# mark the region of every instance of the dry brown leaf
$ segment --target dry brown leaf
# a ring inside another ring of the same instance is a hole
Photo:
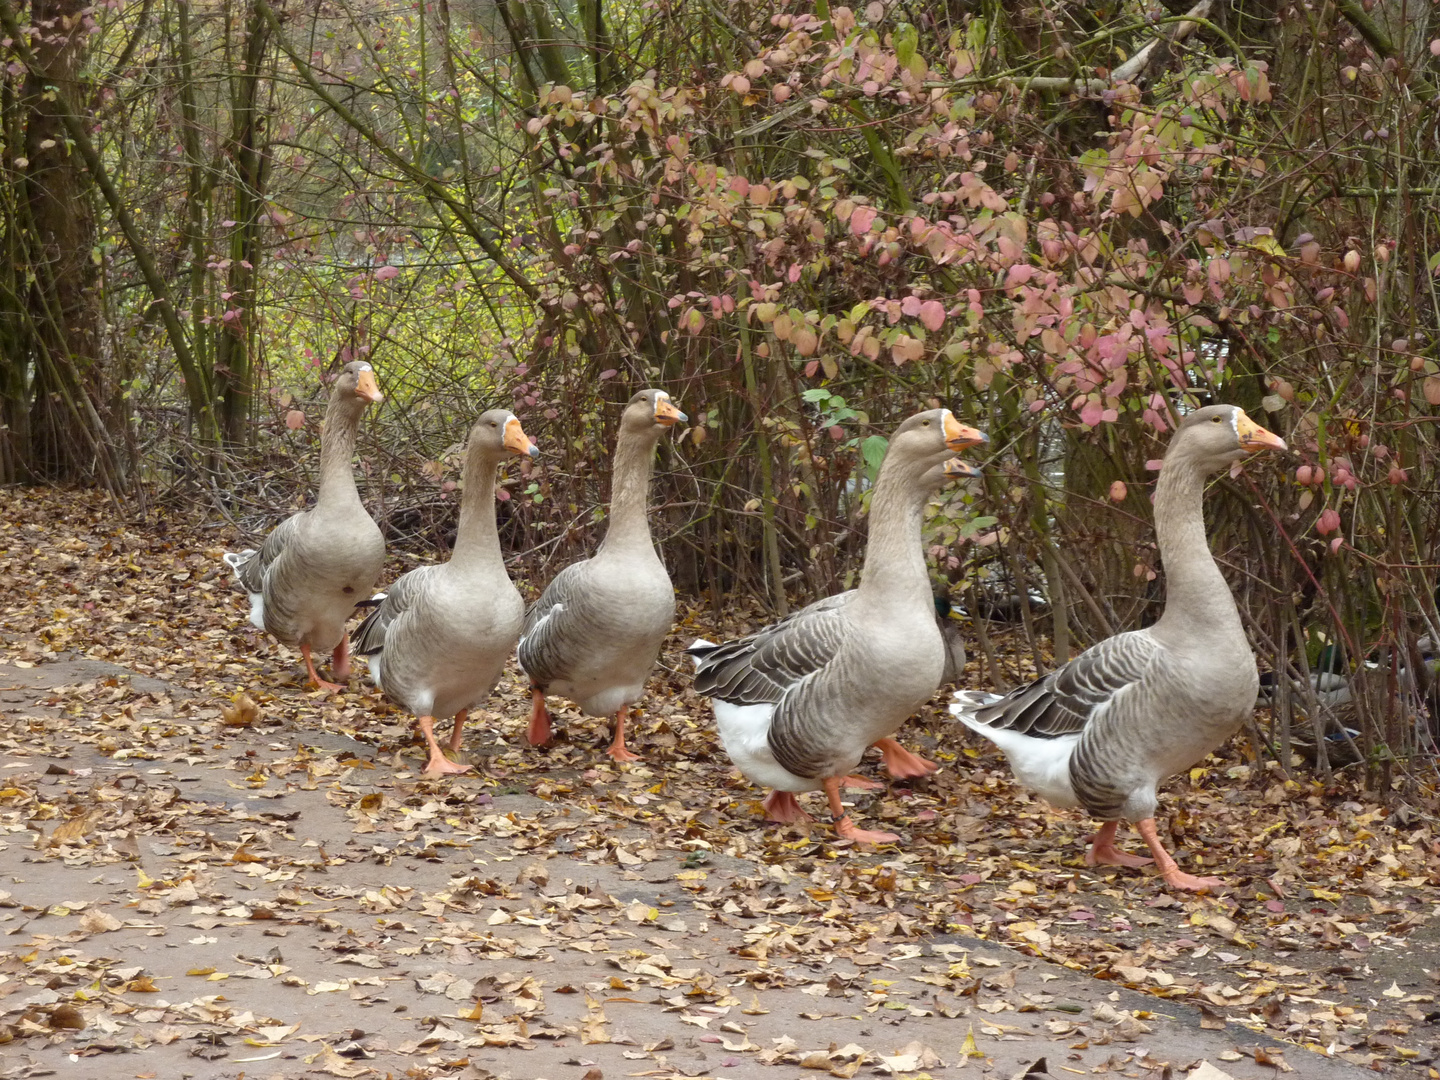
[[[227,727],[246,727],[253,726],[261,719],[262,713],[260,706],[246,693],[242,692],[233,699],[233,704],[220,703],[221,722]]]
[[[111,932],[119,929],[124,925],[121,920],[100,909],[91,909],[83,914],[80,920],[81,929],[89,933],[100,933]]]

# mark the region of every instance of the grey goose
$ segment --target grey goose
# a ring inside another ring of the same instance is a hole
[[[455,717],[447,748],[458,752],[468,711],[490,696],[517,641],[523,620],[524,602],[506,572],[497,531],[495,499],[496,468],[510,456],[536,457],[539,453],[512,412],[499,408],[483,413],[470,430],[466,451],[458,531],[450,559],[442,564],[419,567],[401,576],[378,598],[380,602],[353,634],[354,652],[367,658],[371,678],[381,691],[414,713],[429,750],[426,775],[463,773],[471,767],[448,760],[432,730],[437,715]]]
[[[311,685],[334,693],[341,690],[350,670],[346,623],[358,601],[369,596],[381,571],[385,555],[384,538],[360,500],[351,465],[360,420],[366,406],[383,400],[370,364],[359,360],[346,364],[333,385],[322,428],[319,485],[315,505],[282,521],[266,538],[260,547],[222,555],[251,601],[250,622],[286,645],[300,647]],[[321,679],[314,666],[313,651],[332,652],[333,683]]]
[[[688,650],[696,662],[695,691],[711,697],[721,740],[733,763],[754,783],[774,789],[764,802],[769,819],[783,821],[805,819],[794,794],[823,788],[838,835],[862,843],[894,842],[894,833],[859,829],[845,809],[840,792],[868,747],[879,747],[892,774],[918,777],[937,767],[900,747],[891,737],[914,711],[935,694],[945,671],[947,649],[937,620],[921,538],[922,512],[932,492],[947,480],[979,473],[953,455],[987,440],[942,407],[910,416],[892,435],[872,493],[868,539],[860,585],[852,591],[825,598],[749,636],[718,645],[697,640]]]
[[[1102,823],[1087,853],[1086,864],[1137,867],[1153,861],[1162,878],[1173,888],[1198,891],[1220,887],[1220,879],[1183,873],[1157,837],[1157,784],[1202,759],[1237,730],[1255,706],[1259,681],[1256,665],[1233,598],[1207,544],[1202,501],[1207,478],[1259,450],[1285,450],[1285,442],[1230,405],[1212,405],[1189,414],[1180,422],[1164,457],[1154,496],[1155,529],[1165,574],[1166,602],[1162,616],[1151,626],[1105,638],[1059,668],[1003,696],[957,692],[951,713],[1001,748],[1020,782],[1057,806],[1082,808]],[[1119,820],[1134,822],[1152,857],[1137,857],[1114,847]]]
[[[588,716],[615,716],[613,740],[607,752],[617,762],[639,758],[625,746],[625,725],[629,706],[639,699],[674,619],[674,589],[651,538],[648,499],[653,462],[659,439],[668,428],[687,419],[664,390],[647,389],[633,395],[622,414],[612,468],[612,487],[607,532],[593,557],[568,565],[557,574],[526,614],[518,649],[519,664],[532,683],[532,712],[527,737],[532,746],[548,743],[553,729],[544,697],[551,693],[569,698]]]

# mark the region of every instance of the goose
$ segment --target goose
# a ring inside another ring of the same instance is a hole
[[[450,559],[445,564],[422,566],[403,575],[375,599],[381,601],[353,633],[354,652],[367,658],[370,677],[383,693],[415,713],[429,752],[425,775],[459,774],[471,768],[447,759],[432,729],[437,715],[455,717],[448,744],[452,753],[460,749],[467,712],[491,694],[518,639],[524,615],[524,602],[506,572],[496,527],[495,488],[497,466],[512,454],[535,458],[539,452],[511,411],[496,408],[482,414],[470,430],[464,466],[464,485],[458,530]]]
[[[633,395],[622,414],[613,463],[609,522],[606,535],[593,557],[565,566],[526,613],[518,648],[518,662],[531,682],[532,710],[527,739],[534,746],[545,745],[553,733],[545,695],[552,693],[571,699],[589,716],[615,716],[613,740],[607,752],[616,761],[639,760],[624,744],[625,724],[630,704],[638,700],[674,618],[674,593],[668,573],[652,542],[648,513],[648,489],[658,440],[667,428],[687,420],[663,390],[647,389]]]
[[[1256,665],[1233,598],[1215,562],[1206,538],[1202,501],[1206,478],[1248,455],[1267,449],[1285,450],[1285,443],[1232,405],[1212,405],[1188,414],[1179,424],[1164,457],[1154,496],[1154,518],[1167,591],[1165,612],[1153,626],[1104,639],[1054,671],[1003,696],[961,691],[949,710],[968,727],[994,742],[1004,753],[1020,782],[1057,806],[1082,808],[1102,823],[1087,852],[1086,863],[1138,868],[1153,861],[1163,880],[1175,889],[1198,891],[1219,888],[1221,880],[1184,873],[1161,843],[1156,830],[1157,784],[1202,759],[1236,731],[1255,706],[1258,684]],[[1135,823],[1152,856],[1144,859],[1115,848],[1114,840],[1121,818]]]
[[[842,806],[840,788],[857,785],[849,774],[872,744],[881,750],[892,776],[924,776],[939,767],[902,748],[892,737],[908,716],[935,694],[945,669],[946,649],[936,617],[921,538],[922,509],[933,490],[948,479],[979,475],[977,468],[951,456],[988,440],[942,407],[911,416],[893,433],[873,490],[868,543],[859,588],[817,601],[755,634],[719,645],[697,640],[688,651],[696,663],[695,692],[711,697],[721,741],[732,762],[754,783],[774,789],[763,803],[770,821],[808,820],[795,798],[796,792],[824,789],[838,836],[862,843],[889,843],[899,839],[894,833],[859,829]]]
[[[259,549],[224,553],[222,557],[250,598],[250,622],[286,645],[300,647],[311,686],[334,693],[341,691],[351,669],[345,625],[358,600],[370,594],[381,571],[385,554],[384,537],[361,503],[351,465],[360,417],[367,405],[384,401],[370,363],[354,360],[346,365],[334,383],[322,428],[319,485],[315,506],[285,519],[269,534]],[[316,670],[311,650],[332,652],[332,683],[321,678]]]

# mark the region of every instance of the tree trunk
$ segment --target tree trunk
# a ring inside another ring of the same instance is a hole
[[[28,283],[17,273],[8,296],[7,344],[12,347],[6,388],[8,412],[14,416],[22,395],[28,395],[28,429],[21,444],[12,430],[8,464],[19,480],[102,484],[116,490],[123,485],[124,400],[107,378],[101,351],[102,314],[98,267],[94,259],[96,232],[91,180],[81,159],[71,152],[62,117],[88,113],[89,88],[81,76],[89,40],[87,7],[78,0],[34,0],[29,14],[34,62],[24,81],[18,104],[24,158],[14,162],[23,177],[22,194],[10,205],[7,224],[13,253],[23,258],[30,272]]]

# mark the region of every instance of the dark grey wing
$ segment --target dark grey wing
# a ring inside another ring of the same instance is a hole
[[[1163,649],[1150,633],[1143,630],[1124,633],[1101,641],[1060,668],[1003,696],[996,702],[972,710],[975,720],[990,727],[1013,730],[1039,738],[1052,738],[1082,731],[1098,710],[1108,705],[1118,692],[1141,680]]]
[[[517,658],[522,669],[536,687],[546,687],[553,681],[565,676],[567,669],[565,658],[588,646],[582,637],[586,619],[574,617],[585,608],[585,581],[589,559],[564,567],[526,612],[521,635],[517,647]]]
[[[388,629],[400,615],[412,608],[425,590],[428,580],[439,567],[433,566],[422,566],[406,573],[394,582],[380,597],[380,602],[351,633],[352,650],[358,655],[371,656],[383,650]]]
[[[713,647],[696,659],[695,691],[734,704],[777,703],[793,685],[824,667],[833,658],[849,627],[842,611],[853,593],[845,593],[822,599],[749,636]]]
[[[246,558],[245,552],[238,557],[227,557],[225,561],[231,566],[242,586],[249,594],[263,593],[266,573],[269,567],[281,556],[299,528],[300,514],[295,514],[283,521],[270,532],[258,551],[251,551]]]

